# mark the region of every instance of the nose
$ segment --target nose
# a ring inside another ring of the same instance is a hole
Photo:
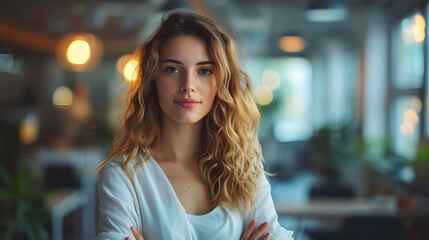
[[[181,86],[180,90],[183,92],[195,92],[195,76],[193,76],[192,72],[187,72],[183,77]]]

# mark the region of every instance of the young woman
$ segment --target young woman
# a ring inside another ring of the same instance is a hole
[[[291,239],[292,232],[284,229],[279,225],[270,192],[270,187],[262,167],[261,149],[257,137],[257,129],[260,117],[252,95],[252,84],[250,78],[242,71],[237,58],[235,45],[231,39],[216,23],[192,13],[174,12],[164,18],[159,29],[142,45],[137,81],[132,82],[128,93],[129,103],[124,116],[124,122],[118,132],[120,136],[110,154],[97,168],[99,174],[100,218],[100,233],[97,239],[143,239],[147,240],[178,239],[232,239],[236,240],[261,239]]]

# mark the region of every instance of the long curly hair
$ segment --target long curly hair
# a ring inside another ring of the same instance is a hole
[[[124,121],[116,133],[114,146],[107,158],[97,166],[98,176],[103,167],[115,159],[121,159],[121,167],[132,182],[135,172],[151,155],[151,150],[155,145],[160,135],[160,110],[155,82],[158,71],[158,64],[160,50],[165,42],[172,37],[187,34],[201,38],[206,43],[208,52],[215,66],[214,71],[217,89],[215,98],[211,111],[205,116],[203,128],[203,154],[198,157],[198,166],[208,187],[212,204],[231,207],[243,214],[250,211],[257,195],[258,188],[263,174],[261,147],[257,138],[257,132],[260,116],[253,97],[253,85],[249,76],[243,71],[238,59],[235,43],[217,23],[196,14],[176,11],[164,16],[160,26],[139,50],[139,67],[137,71],[137,80],[132,82],[127,93],[128,106],[124,112]],[[130,169],[129,162],[137,157],[137,164]]]

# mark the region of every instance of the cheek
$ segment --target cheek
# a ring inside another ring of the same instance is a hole
[[[176,88],[174,84],[173,85],[171,81],[167,81],[160,80],[156,81],[157,90],[158,92],[158,96],[162,98],[167,96],[173,92],[175,92]]]
[[[214,83],[207,86],[207,92],[206,90],[207,95],[212,103],[214,99],[216,94],[217,89],[216,84],[217,83]]]

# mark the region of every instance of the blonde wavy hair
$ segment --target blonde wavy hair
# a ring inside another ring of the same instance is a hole
[[[236,47],[234,41],[215,22],[196,14],[176,11],[164,16],[160,26],[141,48],[139,62],[138,79],[132,82],[127,93],[128,106],[124,113],[124,121],[116,133],[114,146],[107,158],[97,166],[98,176],[104,166],[116,159],[121,159],[120,165],[129,178],[131,182],[137,169],[151,156],[151,150],[155,145],[160,135],[160,110],[155,82],[157,75],[159,54],[164,42],[173,37],[186,34],[196,36],[204,40],[207,45],[209,54],[215,65],[214,72],[216,79],[217,92],[211,111],[205,116],[203,130],[203,153],[198,159],[198,166],[209,189],[211,203],[215,206],[219,205],[228,206],[244,214],[250,211],[255,201],[261,179],[263,175],[261,147],[257,138],[257,132],[260,116],[253,97],[253,87],[251,79],[242,69],[238,60]],[[137,164],[130,169],[129,162],[137,156]]]

